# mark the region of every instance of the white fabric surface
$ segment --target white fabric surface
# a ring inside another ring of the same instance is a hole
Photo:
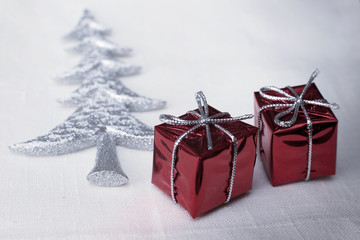
[[[360,4],[358,0],[338,1],[284,1],[238,1],[181,0],[125,1],[112,0],[100,1],[12,1],[0,0],[0,152],[0,239],[348,239],[360,239],[360,218],[359,103],[355,91],[359,89],[360,63]],[[118,147],[118,154],[123,168],[131,180],[128,185],[118,188],[104,188],[93,186],[84,178],[92,168],[96,152],[95,148],[57,157],[30,157],[10,152],[6,146],[44,134],[70,115],[76,109],[62,106],[55,99],[69,95],[77,86],[59,85],[51,77],[73,67],[81,58],[63,51],[72,44],[61,41],[61,37],[75,26],[85,7],[90,8],[101,24],[113,28],[112,42],[135,48],[134,54],[124,61],[144,66],[141,75],[123,78],[123,82],[131,89],[143,95],[167,100],[168,104],[165,110],[135,114],[145,123],[156,126],[160,112],[178,115],[196,107],[194,92],[204,90],[210,104],[235,116],[253,112],[253,92],[266,85],[284,86],[304,84],[316,66],[321,72],[315,82],[328,101],[340,103],[341,109],[334,112],[339,120],[337,175],[308,182],[302,182],[276,187],[270,185],[260,162],[256,164],[252,190],[228,204],[194,220],[168,197],[150,183],[152,167],[152,153],[132,150]]]

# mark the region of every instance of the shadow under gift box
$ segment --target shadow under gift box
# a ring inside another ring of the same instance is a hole
[[[262,111],[261,115],[262,123],[262,129],[259,129],[260,133],[260,149],[263,165],[273,186],[281,185],[286,183],[305,180],[307,171],[309,142],[306,117],[300,107],[298,117],[294,125],[288,128],[280,127],[274,123],[274,119],[275,115],[286,110],[288,108],[270,108]],[[312,158],[310,179],[331,175],[335,175],[336,163],[337,133],[338,121],[330,108],[306,104],[305,106],[313,125],[313,133]],[[259,107],[270,104],[283,104],[289,102],[283,101],[271,101],[261,97],[259,92],[255,92],[255,123],[257,127],[257,119]],[[323,97],[314,83],[312,83],[303,98],[308,100],[323,99]],[[292,88],[300,95],[305,85],[301,85]],[[291,119],[293,112],[280,119],[285,121]],[[292,95],[288,88],[283,88],[282,90]],[[271,91],[271,95],[280,96],[277,92]]]
[[[176,157],[176,164],[174,174],[174,186],[175,196],[178,203],[188,211],[193,218],[194,218],[224,203],[227,197],[231,175],[233,155],[233,144],[229,136],[220,130],[210,124],[210,130],[213,143],[213,150],[208,150],[207,140],[205,127],[201,127],[190,133],[180,142]],[[257,128],[240,121],[236,121],[228,123],[220,123],[218,124],[232,133],[238,140],[237,148],[238,152],[233,189],[231,199],[251,189],[252,183],[253,171],[256,155],[256,144]],[[193,126],[187,126],[171,125],[165,123],[155,126],[152,183],[171,197],[171,180],[170,180],[172,157],[172,153],[176,139]],[[198,118],[188,113],[179,118],[187,120],[196,120]],[[219,113],[219,111],[209,106],[209,116]]]

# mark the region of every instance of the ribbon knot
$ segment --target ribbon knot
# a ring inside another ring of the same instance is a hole
[[[209,125],[207,124],[211,123],[210,119],[208,118],[201,118],[200,120],[200,124],[205,125]]]
[[[310,179],[311,166],[312,144],[312,122],[305,108],[305,104],[309,104],[324,107],[338,109],[339,105],[332,103],[328,103],[325,99],[321,99],[311,100],[304,99],[304,97],[311,84],[320,72],[317,68],[312,74],[310,78],[299,96],[292,87],[288,86],[287,87],[293,95],[287,93],[279,88],[272,86],[264,87],[260,89],[259,94],[264,98],[273,101],[284,101],[290,103],[278,104],[271,104],[263,106],[259,109],[258,118],[258,125],[260,129],[261,117],[261,112],[268,108],[287,108],[286,110],[275,115],[274,121],[278,126],[287,128],[293,126],[297,119],[299,112],[300,107],[307,120],[307,125],[309,142],[307,171],[306,180]],[[292,113],[293,111],[293,114],[290,120],[285,121],[280,119],[283,117]],[[267,91],[272,91],[276,92],[280,94],[280,96],[274,96],[264,92]],[[259,130],[258,139],[258,154],[261,158],[260,151],[260,132]]]
[[[210,129],[210,125],[211,125],[219,129],[232,139],[233,146],[233,150],[232,169],[229,187],[229,191],[225,203],[229,201],[231,197],[235,175],[237,152],[237,139],[232,133],[221,126],[217,123],[233,122],[251,118],[254,116],[251,114],[247,114],[242,116],[236,117],[231,117],[227,112],[221,112],[211,116],[209,116],[209,111],[207,102],[204,93],[200,91],[196,93],[196,99],[198,107],[199,113],[193,111],[189,111],[189,113],[198,118],[199,119],[193,120],[185,120],[175,116],[167,114],[160,115],[160,120],[165,123],[173,125],[194,125],[188,130],[183,134],[176,139],[172,153],[172,158],[170,178],[171,184],[171,195],[174,202],[178,202],[175,197],[174,184],[174,173],[176,161],[176,157],[178,146],[182,140],[182,139],[195,130],[200,127],[205,126],[206,133],[208,146],[208,150],[213,150],[213,144]],[[228,118],[220,118],[226,116]]]

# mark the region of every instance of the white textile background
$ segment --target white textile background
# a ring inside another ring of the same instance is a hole
[[[348,239],[360,239],[360,220],[359,101],[356,94],[360,86],[360,2],[356,0],[340,1],[281,0],[263,1],[166,0],[42,1],[20,1],[0,0],[0,205],[0,239]],[[78,86],[57,84],[52,78],[55,74],[68,70],[81,58],[63,51],[72,44],[62,41],[61,37],[75,26],[85,6],[92,11],[100,23],[113,29],[112,42],[134,48],[134,53],[124,61],[143,66],[143,72],[136,76],[123,78],[124,84],[139,94],[169,101],[164,110],[135,114],[145,123],[156,126],[160,112],[178,115],[196,107],[194,92],[204,90],[210,104],[235,116],[253,112],[253,92],[266,85],[283,86],[304,84],[313,70],[319,68],[320,74],[316,82],[322,93],[329,101],[339,103],[342,109],[334,111],[339,120],[337,176],[272,188],[259,161],[256,165],[252,191],[207,214],[194,220],[168,197],[151,184],[152,154],[118,147],[118,154],[123,168],[131,180],[128,185],[118,188],[102,188],[91,185],[84,178],[93,166],[96,150],[92,148],[72,154],[54,157],[31,157],[10,152],[7,146],[45,133],[69,116],[76,109],[59,105],[55,100],[68,95]]]

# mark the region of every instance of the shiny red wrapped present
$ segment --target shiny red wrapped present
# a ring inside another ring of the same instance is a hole
[[[187,113],[179,117],[164,114],[160,117],[165,123],[155,126],[153,170],[151,182],[171,197],[188,211],[193,218],[198,216],[251,189],[252,184],[253,170],[256,154],[256,142],[257,128],[239,120],[252,117],[252,114],[233,118],[227,113],[222,113],[206,104],[205,98],[200,91],[197,96],[199,109]],[[199,102],[201,97],[205,105],[203,107]]]
[[[263,165],[272,184],[274,186],[296,181],[307,180],[335,174],[336,163],[337,131],[338,121],[330,108],[338,108],[337,104],[331,104],[324,100],[316,85],[312,82],[318,73],[317,69],[311,76],[307,84],[299,86],[280,89],[275,87],[263,87],[259,92],[255,92],[255,113],[257,117],[256,125],[259,129],[258,152],[262,160]]]

